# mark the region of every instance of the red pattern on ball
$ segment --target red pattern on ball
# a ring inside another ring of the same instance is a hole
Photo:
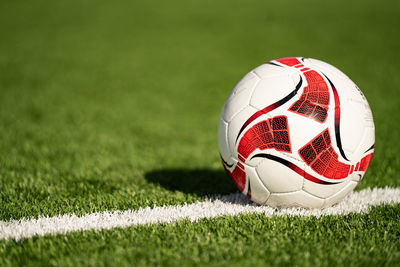
[[[288,122],[286,116],[278,116],[273,118],[259,122],[245,132],[239,143],[238,148],[239,158],[247,159],[251,153],[257,149],[263,150],[268,149],[275,149],[279,151],[291,152],[290,140]]]

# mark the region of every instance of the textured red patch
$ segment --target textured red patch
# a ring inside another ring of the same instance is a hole
[[[303,68],[305,69],[301,69],[306,79],[308,85],[304,88],[299,100],[298,100],[288,109],[291,111],[300,115],[312,118],[318,122],[322,123],[326,120],[327,116],[329,101],[330,98],[329,93],[329,89],[327,84],[321,75],[317,72],[308,68]]]
[[[290,138],[289,133],[288,122],[286,116],[278,116],[273,118],[259,122],[245,132],[239,143],[238,148],[239,158],[241,157],[247,159],[251,153],[257,149],[263,150],[268,149],[275,149],[279,151],[291,152]]]
[[[338,160],[338,156],[335,152],[331,144],[331,140],[328,128],[311,140],[299,150],[299,154],[306,164],[311,167],[314,171],[323,176],[330,179],[342,179],[347,177],[349,173],[351,165],[343,163]]]

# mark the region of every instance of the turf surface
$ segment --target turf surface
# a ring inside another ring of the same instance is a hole
[[[400,104],[398,92],[400,64],[399,46],[400,6],[399,1],[337,1],[328,4],[317,1],[218,1],[13,1],[0,1],[0,220],[5,220],[73,212],[79,214],[110,209],[122,209],[193,202],[209,194],[234,192],[235,188],[221,170],[216,141],[216,126],[222,104],[237,81],[251,69],[270,59],[293,55],[322,59],[340,68],[354,80],[364,92],[373,111],[376,128],[376,150],[370,169],[358,189],[377,186],[400,186],[398,175],[400,169],[399,144]],[[183,222],[176,225],[132,228],[98,233],[79,233],[62,236],[37,238],[20,243],[0,241],[1,263],[46,263],[50,265],[71,265],[76,262],[94,265],[115,261],[175,265],[179,262],[190,264],[227,264],[228,259],[238,263],[270,263],[339,264],[349,259],[354,263],[394,264],[399,261],[398,206],[377,208],[372,214],[322,219],[267,219],[256,216],[201,221],[197,226]],[[364,221],[371,221],[376,227],[369,228]],[[287,229],[293,229],[296,234],[290,236]],[[361,238],[365,234],[374,238]]]
[[[215,219],[205,219],[196,224],[186,221],[166,225],[144,226],[98,232],[90,231],[65,235],[29,239],[19,243],[12,242],[2,245],[0,256],[4,256],[5,262],[21,266],[36,266],[43,263],[44,258],[49,265],[106,265],[114,266],[129,265],[163,265],[167,266],[186,265],[215,264],[223,266],[257,266],[274,265],[329,266],[333,265],[348,266],[361,266],[395,265],[400,257],[400,244],[398,240],[400,233],[400,214],[396,207],[378,207],[367,215],[354,214],[343,217],[303,218],[284,217],[278,218],[267,218],[261,215],[252,215],[233,217],[223,217]],[[386,222],[382,217],[391,219]],[[11,256],[25,255],[20,258]]]

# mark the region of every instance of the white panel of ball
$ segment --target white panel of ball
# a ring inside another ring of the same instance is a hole
[[[303,177],[297,173],[293,171],[288,171],[288,167],[277,162],[272,160],[266,160],[264,159],[257,167],[256,169],[261,181],[264,183],[271,193],[283,193],[297,191],[302,189],[303,183]],[[304,163],[298,162],[298,165],[304,170]],[[274,154],[280,152],[269,152],[269,154]],[[284,157],[282,154],[280,157]]]
[[[252,73],[249,73],[236,85],[234,89],[231,93],[223,108],[222,114],[225,121],[230,122],[236,114],[237,114],[242,110],[248,106],[254,89],[256,85],[260,81],[258,77]]]

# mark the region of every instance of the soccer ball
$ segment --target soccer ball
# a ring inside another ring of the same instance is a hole
[[[241,192],[254,202],[275,207],[295,207],[318,208],[327,207],[339,202],[360,182],[368,167],[374,151],[374,125],[371,110],[365,97],[358,87],[344,74],[336,68],[324,62],[310,58],[291,57],[273,60],[262,65],[249,72],[235,87],[229,96],[221,112],[218,129],[218,140],[221,159],[225,170]]]

